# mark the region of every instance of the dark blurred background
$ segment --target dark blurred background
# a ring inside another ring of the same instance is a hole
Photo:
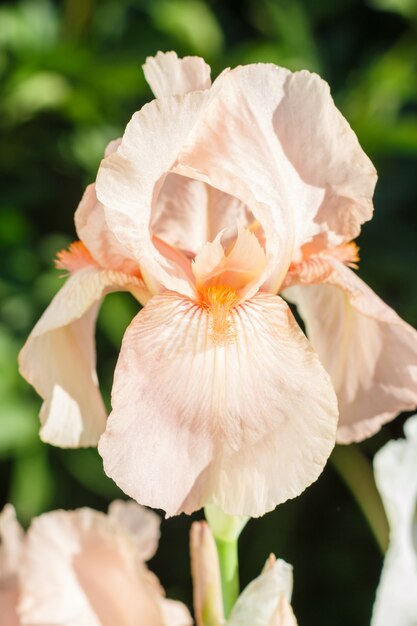
[[[133,112],[152,97],[139,66],[159,49],[204,56],[212,66],[214,77],[226,66],[266,60],[295,69],[306,68],[319,72],[330,84],[335,100],[379,170],[375,219],[364,227],[361,237],[361,276],[412,325],[417,326],[417,183],[417,0],[242,0],[237,2],[214,0],[24,0],[0,4],[0,125],[2,136],[0,151],[1,184],[0,207],[0,505],[11,500],[24,524],[41,512],[59,507],[72,508],[86,505],[105,510],[109,501],[121,493],[104,474],[96,450],[63,451],[43,444],[38,439],[38,413],[41,401],[17,373],[16,356],[29,331],[62,282],[52,264],[56,252],[75,238],[73,214],[86,184],[92,181],[107,141],[120,135]],[[361,512],[331,463],[318,482],[303,495],[261,519],[251,521],[241,538],[241,572],[244,585],[257,574],[270,551],[295,565],[294,608],[301,626],[367,626],[383,558]],[[160,550],[151,564],[171,596],[191,601],[188,549],[189,518],[183,517],[164,521]],[[101,310],[98,327],[99,375],[107,401],[122,333],[137,309],[128,295],[115,294],[108,297]],[[368,459],[389,437],[401,435],[404,415],[360,447]]]

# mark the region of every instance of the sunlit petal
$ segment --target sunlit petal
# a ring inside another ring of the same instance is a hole
[[[134,274],[139,272],[139,267],[131,254],[129,258],[129,250],[118,241],[109,227],[106,220],[105,208],[98,200],[96,194],[95,185],[91,184],[86,189],[75,214],[75,222],[77,233],[80,238],[84,243],[97,263],[106,268],[121,272]]]
[[[73,447],[95,445],[105,426],[107,414],[99,389],[95,368],[96,360],[94,334],[96,319],[101,299],[109,292],[128,290],[144,295],[146,291],[140,279],[130,275],[106,270],[94,265],[89,265],[72,274],[50,304],[34,328],[19,356],[20,372],[34,387],[44,401],[40,416],[42,425],[40,435],[45,442],[64,447]]]
[[[154,56],[147,57],[146,62],[143,67],[145,77],[153,92],[157,98],[174,95],[183,95],[189,92],[208,89],[211,85],[210,74],[210,68],[201,57],[189,56],[180,59],[174,51],[169,52],[159,52]]]
[[[103,160],[98,173],[96,187],[98,199],[104,204],[106,220],[114,235],[128,250],[130,256],[136,260],[142,271],[146,280],[148,274],[167,288],[176,290],[187,295],[193,295],[193,290],[180,267],[159,253],[152,242],[149,228],[152,210],[169,169],[175,161],[179,151],[194,125],[206,101],[206,95],[203,91],[179,96],[174,96],[151,102],[134,115],[127,127],[120,146],[117,151]]]
[[[297,286],[284,291],[284,296],[295,303],[306,325],[307,333],[324,366],[331,376],[338,397],[340,416],[338,439],[341,443],[363,440],[378,431],[380,427],[402,411],[415,409],[417,402],[417,332],[407,324],[389,307],[353,272],[336,259],[328,259],[332,270],[323,284]]]
[[[230,310],[222,327],[213,325],[210,310],[175,294],[153,297],[132,323],[125,336],[116,370],[112,399],[113,411],[99,446],[107,472],[125,492],[141,503],[165,510],[171,515],[184,511],[189,513],[210,502],[233,514],[256,516],[297,495],[319,476],[334,444],[337,419],[337,404],[329,379],[292,316],[286,304],[278,297],[261,294]]]

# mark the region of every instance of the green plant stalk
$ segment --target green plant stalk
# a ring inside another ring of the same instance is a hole
[[[336,446],[330,458],[331,461],[336,470],[351,492],[357,503],[361,509],[367,521],[377,543],[383,554],[386,551],[389,539],[389,528],[384,508],[378,491],[375,482],[371,464],[355,443],[348,446]]]
[[[231,611],[239,595],[240,588],[239,583],[238,550],[238,537],[233,541],[225,541],[215,538],[219,560],[221,579],[224,610],[226,620],[230,615]]]

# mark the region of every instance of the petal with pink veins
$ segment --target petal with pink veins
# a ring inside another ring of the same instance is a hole
[[[283,295],[296,305],[306,325],[307,333],[324,366],[330,375],[338,398],[340,417],[338,441],[344,443],[363,440],[377,432],[383,424],[389,421],[401,412],[414,409],[417,405],[417,332],[405,322],[372,291],[355,273],[339,261],[328,256],[327,261],[331,270],[324,283],[315,285],[298,285],[284,291]]]
[[[276,296],[260,294],[229,310],[227,321],[233,332],[225,334],[224,341],[217,341],[210,326],[210,311],[192,301],[171,292],[151,299],[134,320],[126,332],[115,373],[112,401],[113,410],[99,444],[106,472],[128,494],[140,503],[163,509],[170,515],[193,512],[208,503],[216,504],[229,514],[259,516],[288,499],[298,495],[319,476],[334,445],[338,414],[336,400],[330,380],[283,300]]]
[[[99,389],[95,368],[96,362],[94,332],[96,319],[101,299],[111,291],[130,291],[142,301],[146,300],[146,290],[142,281],[138,277],[103,269],[95,265],[87,265],[72,274],[50,304],[32,331],[19,355],[19,365],[21,374],[36,390],[44,400],[40,416],[42,426],[40,434],[43,441],[63,447],[95,446],[105,426],[107,414]]]
[[[211,85],[210,72],[210,67],[201,57],[189,56],[180,59],[174,51],[168,52],[159,52],[154,56],[147,57],[146,61],[143,67],[146,80],[150,86],[156,98],[160,98],[173,95],[183,95],[189,92],[209,89]]]

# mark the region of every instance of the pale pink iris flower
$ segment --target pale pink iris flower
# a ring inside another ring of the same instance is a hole
[[[145,562],[155,553],[159,538],[159,517],[133,502],[116,501],[110,505],[108,515],[86,508],[70,511],[53,511],[34,519],[25,537],[9,504],[0,515],[0,531],[2,542],[0,557],[0,626],[189,626],[193,623],[189,612],[182,603],[166,599],[158,580],[146,567]],[[13,570],[6,586],[3,569],[13,564]]]
[[[372,334],[360,315],[348,315],[355,340],[363,329],[368,341],[359,344],[356,363],[348,345],[352,337],[344,332],[345,311],[335,306],[312,320],[299,293],[333,289],[332,284],[304,287],[306,274],[315,285],[324,275],[300,270],[310,264],[335,264],[343,277],[357,256],[350,242],[371,215],[376,173],[352,131],[335,106],[326,83],[308,71],[293,73],[269,64],[250,65],[223,72],[210,86],[209,69],[202,59],[160,53],[145,64],[145,76],[157,97],[133,116],[122,139],[110,144],[94,185],[89,186],[74,218],[80,242],[59,256],[59,266],[70,271],[70,277],[36,326],[19,356],[21,371],[43,397],[41,437],[60,446],[94,445],[99,439],[106,472],[135,500],[173,514],[193,511],[211,502],[231,514],[258,516],[300,493],[320,475],[336,439],[338,408],[330,378],[278,292],[284,289],[299,304],[314,342],[340,396],[342,440],[369,435],[368,421],[375,422],[374,384],[383,391],[390,415],[417,402],[415,334],[391,312]],[[126,331],[115,373],[111,412],[108,422],[96,379],[93,328],[101,298],[113,290],[129,290],[144,306]],[[322,325],[333,348],[333,362],[319,341]],[[356,415],[345,411],[356,392],[363,403]],[[389,352],[381,353],[380,327],[390,337]],[[351,303],[366,312],[366,306],[352,289]],[[340,353],[343,357],[340,374],[331,368]],[[344,396],[343,375],[349,383]]]
[[[194,607],[196,626],[298,626],[290,603],[292,591],[292,567],[282,560],[276,560],[275,556],[271,554],[266,563],[261,574],[246,587],[240,595],[232,609],[230,617],[226,620],[224,616],[218,556],[214,539],[209,527],[205,522],[194,522],[191,528],[191,561],[193,581]]]
[[[415,626],[417,622],[417,451],[417,416],[413,416],[406,422],[404,427],[406,438],[388,442],[374,457],[374,470],[376,482],[383,501],[390,528],[389,546],[385,556],[383,568],[374,606],[371,626]]]

